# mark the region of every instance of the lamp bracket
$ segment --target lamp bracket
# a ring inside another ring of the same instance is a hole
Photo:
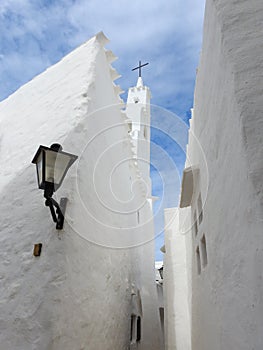
[[[65,197],[61,198],[60,203],[59,205],[53,198],[50,197],[46,199],[45,204],[47,206],[49,206],[53,220],[56,224],[56,229],[59,230],[63,229],[64,219],[65,212],[68,199]],[[56,211],[55,209],[56,207]]]

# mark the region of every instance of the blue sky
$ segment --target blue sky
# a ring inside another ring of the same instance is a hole
[[[153,1],[125,0],[121,1],[69,0],[0,0],[0,100],[4,99],[22,85],[27,82],[102,29],[111,41],[108,46],[119,58],[113,65],[122,76],[118,82],[125,91],[136,83],[137,73],[130,70],[137,65],[139,60],[151,63],[143,71],[143,78],[146,85],[150,87],[152,95],[152,164],[153,194],[163,198],[162,202],[156,203],[155,212],[157,219],[156,259],[161,261],[162,255],[158,250],[163,243],[162,226],[163,222],[162,215],[163,208],[177,206],[181,174],[184,163],[184,150],[187,139],[187,126],[190,108],[192,107],[195,78],[201,47],[204,6],[205,0],[179,0]]]

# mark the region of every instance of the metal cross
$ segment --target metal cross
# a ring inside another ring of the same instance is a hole
[[[142,65],[140,60],[139,62],[139,66],[135,68],[132,69],[132,71],[139,69],[139,77],[141,77],[141,68],[149,64],[150,63],[146,63]]]

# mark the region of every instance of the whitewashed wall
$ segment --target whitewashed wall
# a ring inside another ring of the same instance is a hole
[[[2,165],[0,170],[1,212],[0,277],[1,281],[0,314],[0,342],[3,349],[11,350],[124,349],[129,348],[130,330],[130,315],[132,310],[131,295],[135,286],[141,290],[143,310],[142,340],[139,349],[159,349],[159,331],[154,276],[153,242],[146,244],[153,236],[152,220],[145,224],[145,218],[151,218],[151,211],[143,195],[134,162],[130,160],[132,156],[127,127],[119,105],[118,88],[112,83],[118,74],[108,65],[115,57],[109,52],[105,52],[104,45],[108,40],[100,33],[45,72],[21,88],[14,94],[0,104],[0,160]],[[65,151],[77,154],[79,159],[69,172],[61,188],[55,197],[67,196],[69,200],[63,231],[57,232],[51,219],[49,211],[44,205],[43,192],[37,189],[35,169],[31,161],[40,143],[48,146],[55,142],[61,143]],[[42,255],[37,258],[32,255],[34,243],[43,243]],[[137,210],[139,206],[142,224],[138,225]]]
[[[198,225],[197,235],[193,234],[192,337],[193,350],[253,349],[258,350],[262,349],[263,305],[262,297],[263,291],[262,273],[263,259],[263,223],[262,219],[263,177],[263,155],[262,82],[263,62],[262,31],[263,5],[262,1],[207,0],[203,45],[200,64],[198,69],[194,103],[194,114],[189,135],[188,158],[188,165],[192,164],[200,168],[200,184],[196,191],[192,205],[192,215],[197,206],[197,195],[201,192],[203,204],[203,220]],[[197,272],[196,248],[200,248],[203,234],[206,238],[207,256],[207,264],[203,264],[204,258],[201,249],[201,272]],[[204,152],[204,157],[196,146],[199,141]],[[206,165],[210,179],[207,182]]]
[[[165,316],[165,350],[171,350],[175,349],[180,350],[190,350],[191,348],[190,316],[189,299],[189,290],[187,264],[186,239],[186,235],[183,229],[183,222],[188,210],[186,209],[170,208],[165,210],[165,243],[164,266],[164,294]]]

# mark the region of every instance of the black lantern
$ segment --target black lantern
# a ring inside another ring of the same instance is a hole
[[[50,207],[51,213],[57,229],[62,229],[63,227],[65,207],[66,206],[67,198],[62,198],[60,202],[60,206],[52,197],[53,193],[60,187],[67,172],[71,165],[75,162],[78,157],[75,155],[62,151],[61,145],[57,144],[52,144],[50,148],[45,146],[40,146],[35,155],[32,161],[33,164],[36,164],[38,184],[39,188],[44,190],[44,196],[46,199],[45,205]],[[54,205],[56,208],[56,212],[55,214]]]

